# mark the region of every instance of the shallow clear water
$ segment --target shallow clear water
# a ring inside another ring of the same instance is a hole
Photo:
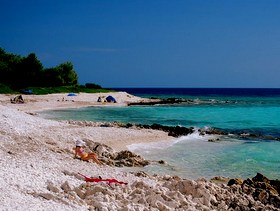
[[[252,94],[241,92],[241,95],[214,93],[202,95],[205,90],[200,90],[200,94],[192,95],[180,91],[176,95],[176,90],[172,90],[172,94],[166,90],[161,92],[160,94],[144,93],[138,96],[171,97],[177,97],[194,100],[192,104],[184,104],[168,106],[145,106],[123,107],[96,107],[76,109],[70,109],[43,113],[44,117],[58,119],[88,120],[97,121],[118,121],[127,123],[151,124],[155,123],[172,126],[181,125],[187,127],[203,128],[204,127],[213,127],[233,131],[238,130],[265,135],[270,135],[273,137],[280,137],[280,93],[256,90],[262,94],[254,95],[251,89]],[[131,149],[142,154],[145,158],[155,160],[166,160],[169,165],[151,165],[144,168],[147,172],[177,175],[188,178],[196,178],[201,177],[210,178],[219,175],[233,177],[241,177],[245,178],[254,176],[258,172],[262,173],[269,177],[276,179],[280,179],[280,142],[268,139],[262,140],[261,136],[254,139],[239,139],[229,136],[222,137],[219,142],[208,142],[209,137],[203,136],[199,136],[195,133],[186,137],[182,137],[174,143],[165,144],[159,143],[148,145],[137,145],[131,146]],[[239,92],[243,90],[236,90]]]
[[[168,165],[153,164],[155,165],[145,167],[145,171],[152,173],[158,173],[176,175],[193,179],[201,177],[207,178],[209,179],[215,176],[220,175],[230,177],[240,177],[245,178],[255,176],[256,172],[260,172],[271,178],[280,178],[280,159],[279,155],[280,151],[280,143],[273,141],[266,142],[256,141],[249,141],[229,139],[216,142],[208,142],[206,137],[194,137],[191,136],[183,138],[180,142],[166,148],[154,145],[150,146],[132,146],[135,150],[137,152],[141,153],[144,157],[148,157],[152,160],[159,160],[163,159],[168,162]]]

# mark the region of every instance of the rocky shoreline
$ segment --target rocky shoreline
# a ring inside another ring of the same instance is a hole
[[[188,105],[197,104],[220,104],[218,103],[225,104],[236,103],[235,101],[227,100],[223,101],[209,100],[188,99],[180,98],[150,98],[150,99],[134,102],[130,102],[126,105],[131,106],[145,106],[164,105],[171,105],[184,104]]]
[[[145,129],[149,129],[158,130],[166,132],[169,136],[176,137],[185,136],[193,133],[196,130],[192,127],[176,126],[167,126],[159,124],[146,125],[142,124],[137,124],[129,123],[125,124],[120,122],[110,122],[102,123],[98,122],[82,121],[68,121],[68,123],[72,124],[76,124],[86,126],[90,126],[111,127],[134,128]],[[241,130],[225,130],[217,128],[199,128],[198,131],[200,135],[215,135],[228,136],[230,135],[238,139],[250,139],[255,140],[253,139],[271,140],[280,141],[280,137],[277,136],[267,135],[259,133],[252,133],[251,131]],[[212,141],[216,141],[214,140],[209,140]]]
[[[109,200],[113,208],[118,209],[122,207],[127,207],[129,203],[127,199],[131,200],[135,203],[129,206],[132,210],[136,207],[141,207],[145,210],[153,209],[164,210],[225,210],[276,210],[280,209],[280,180],[272,180],[259,173],[255,177],[246,179],[217,177],[213,178],[209,181],[204,179],[192,180],[183,179],[177,176],[171,176],[149,175],[144,172],[132,172],[137,177],[154,179],[161,183],[160,188],[157,186],[157,192],[149,191],[150,188],[142,182],[136,182],[131,185],[135,190],[130,190],[125,186],[113,185],[119,188],[112,190],[108,194],[108,190],[104,191],[104,186],[100,184],[83,184],[78,187],[70,187],[80,198],[85,200],[88,205],[101,209],[103,204],[91,199],[100,196],[97,192],[101,189],[105,195],[109,195]],[[109,165],[113,165],[119,167],[124,166],[135,167],[149,165],[150,161],[146,160],[140,156],[128,151],[121,151],[116,154],[108,146],[97,143],[87,142],[90,144],[90,148],[97,152],[103,162]],[[132,127],[150,129],[162,130],[176,136],[193,133],[193,128],[187,128],[169,127],[158,125],[142,125],[124,124],[116,122],[110,123],[102,123],[83,121],[69,121],[70,124],[87,126],[104,127],[123,127],[128,128]],[[205,134],[214,134],[225,135],[218,130],[200,131]],[[198,203],[194,206],[189,204],[187,196],[191,196],[191,199]],[[121,202],[116,203],[111,201],[115,198],[121,198]],[[73,173],[69,173],[74,177],[84,179]],[[156,161],[160,163],[164,163],[164,161]]]
[[[132,102],[128,103],[128,106],[144,106],[163,105],[167,105],[180,104],[184,103],[186,104],[190,104],[194,103],[194,100],[178,98],[172,98],[162,99],[156,98],[152,98],[148,101]]]
[[[229,180],[228,184],[220,184],[213,182],[209,182],[204,179],[192,180],[183,179],[176,176],[169,176],[149,175],[143,172],[134,173],[135,176],[142,179],[129,185],[123,185],[116,183],[111,184],[95,182],[85,182],[83,177],[73,172],[63,171],[64,174],[75,178],[81,181],[81,185],[73,186],[66,181],[59,185],[55,185],[49,181],[46,187],[48,192],[33,193],[34,197],[40,197],[49,200],[59,201],[68,204],[68,200],[75,204],[88,206],[90,210],[109,210],[104,207],[110,207],[110,210],[242,210],[246,211],[261,210],[280,210],[279,186],[280,180],[271,180],[258,173],[253,179],[249,178],[243,181],[240,179],[233,179]],[[143,182],[147,179],[157,180],[157,184],[153,187]]]
[[[0,210],[119,210],[156,210],[251,210],[280,210],[279,195],[279,180],[269,179],[259,173],[256,177],[245,179],[216,177],[209,181],[205,179],[191,180],[170,175],[150,175],[142,171],[136,172],[129,172],[120,167],[146,166],[151,162],[158,162],[164,165],[164,161],[150,161],[126,150],[124,146],[133,143],[146,140],[146,143],[158,140],[166,140],[168,134],[176,137],[194,132],[194,128],[169,127],[154,125],[147,126],[139,125],[114,123],[103,123],[83,121],[57,121],[44,119],[33,113],[31,100],[25,106],[12,104],[0,105],[0,189]],[[106,165],[101,167],[91,162],[85,162],[74,158],[73,149],[76,139],[82,139],[86,142],[87,150],[95,151]],[[47,97],[43,102],[36,101],[35,111],[46,103],[50,108],[55,101],[59,107],[62,102],[57,102],[57,95]],[[79,173],[94,179],[102,178],[102,182],[87,182]],[[124,184],[105,182],[107,181],[120,181]],[[24,108],[26,112],[20,111],[19,108]],[[121,145],[116,152],[115,146]],[[68,102],[75,106],[77,102]],[[206,134],[211,131],[199,131]],[[212,132],[218,134],[219,130]],[[87,105],[85,101],[82,105]],[[84,98],[80,97],[81,102]]]

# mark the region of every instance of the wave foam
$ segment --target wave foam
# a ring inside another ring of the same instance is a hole
[[[180,142],[197,141],[208,141],[208,139],[215,137],[212,135],[200,135],[199,128],[196,128],[194,132],[185,136],[182,136],[178,138],[171,140],[164,140],[155,142],[147,143],[142,143],[132,144],[127,146],[128,150],[135,152],[136,151],[142,151],[144,150],[146,152],[152,151],[158,149],[165,149],[174,145]]]

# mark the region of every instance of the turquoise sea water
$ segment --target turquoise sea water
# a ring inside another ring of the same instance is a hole
[[[280,90],[252,90],[254,89],[246,90],[236,89],[231,90],[223,89],[214,90],[206,89],[151,89],[131,90],[127,89],[126,91],[139,96],[146,97],[160,97],[164,98],[171,97],[189,99],[193,102],[187,104],[156,106],[110,107],[96,107],[51,111],[43,114],[48,118],[57,119],[67,119],[101,121],[117,121],[127,123],[152,124],[156,123],[164,125],[173,126],[179,125],[187,127],[202,128],[217,128],[234,133],[253,134],[257,135],[253,137],[239,137],[232,135],[220,137],[218,142],[208,142],[208,139],[216,138],[212,136],[201,136],[196,132],[187,136],[178,138],[175,142],[165,143],[138,144],[129,147],[130,149],[143,155],[146,159],[167,161],[168,165],[159,165],[155,164],[145,167],[144,170],[151,173],[177,175],[187,178],[199,178],[203,177],[208,179],[218,175],[232,177],[240,177],[245,178],[254,176],[259,172],[273,179],[280,179],[280,139]]]

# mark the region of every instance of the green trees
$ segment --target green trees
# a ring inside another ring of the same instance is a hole
[[[4,84],[12,88],[18,89],[28,87],[54,87],[61,86],[78,85],[78,76],[75,71],[71,62],[66,62],[59,65],[53,68],[49,68],[45,69],[40,61],[36,57],[35,53],[31,53],[26,57],[22,57],[17,55],[6,53],[4,49],[0,48],[0,83]]]
[[[37,87],[35,86],[40,86],[40,79],[43,74],[43,66],[34,53],[32,53],[27,56],[28,57],[23,57],[15,73],[16,85],[17,86],[21,88],[22,87],[32,86]]]
[[[21,62],[21,58],[19,56],[11,54],[7,54],[4,50],[5,49],[0,48],[0,75],[1,75],[0,79],[0,83],[2,83],[6,85],[11,86],[15,83],[14,80],[16,80],[14,77],[18,71]]]
[[[100,85],[92,83],[86,83],[85,86],[86,88],[93,89],[102,89],[102,87]]]
[[[77,85],[78,83],[78,76],[74,70],[71,62],[67,62],[62,64],[61,64],[53,68],[49,68],[45,70],[43,76],[44,76],[42,79],[42,84],[44,84],[44,86],[62,86]]]
[[[61,84],[64,85],[73,85],[77,84],[78,80],[78,77],[76,73],[73,69],[73,66],[71,62],[65,62],[67,63],[60,64],[60,65],[56,67],[59,77],[60,75],[61,80]]]

